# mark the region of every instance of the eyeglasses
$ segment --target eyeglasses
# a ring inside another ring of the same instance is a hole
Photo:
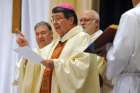
[[[66,18],[59,17],[57,18],[51,18],[51,22],[54,23],[58,22],[56,23],[61,22]]]
[[[82,18],[81,17],[80,22],[87,22],[94,21],[96,19],[90,18]]]

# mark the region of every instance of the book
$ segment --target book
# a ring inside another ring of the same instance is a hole
[[[112,43],[114,39],[117,29],[118,26],[116,25],[109,25],[111,26],[107,27],[103,33],[103,34],[100,35],[96,40],[89,44],[89,45],[84,51],[84,52],[93,53],[97,54],[98,53],[102,50],[103,50],[105,45],[109,43]]]

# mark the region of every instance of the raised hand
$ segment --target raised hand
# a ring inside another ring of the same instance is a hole
[[[16,34],[17,36],[16,40],[17,44],[21,47],[27,46],[28,44],[28,42],[24,36],[21,32],[20,32]]]

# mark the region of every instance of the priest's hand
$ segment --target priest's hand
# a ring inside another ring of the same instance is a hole
[[[42,64],[47,67],[51,69],[55,68],[54,67],[54,65],[53,60],[44,60],[40,62],[42,63]]]
[[[22,33],[18,33],[17,36],[16,40],[17,44],[21,47],[27,46],[28,44],[28,42]]]

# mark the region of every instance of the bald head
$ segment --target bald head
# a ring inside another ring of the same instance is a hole
[[[100,19],[99,18],[99,14],[94,10],[87,10],[83,12],[80,17],[80,24],[84,29],[88,29],[88,30],[86,30],[89,34],[90,32],[90,34],[95,32],[99,30],[99,23]],[[91,26],[92,24],[92,28],[91,27],[90,28],[90,29],[89,29],[90,24]],[[88,31],[91,30],[92,29],[93,30],[92,31]]]
[[[99,20],[99,14],[94,10],[87,10],[83,12],[81,16],[82,17],[87,17],[92,18],[98,20]]]

